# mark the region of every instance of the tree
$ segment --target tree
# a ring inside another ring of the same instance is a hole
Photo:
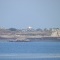
[[[48,31],[47,27],[46,29],[45,27],[44,31]]]
[[[37,29],[35,30],[37,31],[41,31],[43,30],[39,28]]]
[[[14,28],[9,28],[10,31],[16,31],[18,29]]]

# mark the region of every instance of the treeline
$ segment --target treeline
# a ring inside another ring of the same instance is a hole
[[[5,30],[16,31],[49,31],[56,30],[60,30],[59,28],[52,28],[46,29],[48,28],[40,29],[42,28],[32,29],[34,28],[30,29],[29,28],[25,29],[21,29],[11,28],[7,28],[9,29],[5,29]],[[5,28],[2,29],[3,31],[4,29]],[[1,30],[1,27],[0,29]]]
[[[18,31],[16,30],[24,31],[22,30],[29,31],[52,31],[52,28],[48,29],[47,28],[41,29],[42,28],[32,29],[27,29],[29,28],[25,29],[18,29],[14,28],[10,28],[7,30],[14,31]]]

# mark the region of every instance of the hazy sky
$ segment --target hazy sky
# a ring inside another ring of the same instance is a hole
[[[20,28],[28,28],[26,27],[30,26],[34,28],[50,28],[59,27],[60,29],[60,0],[0,0],[0,27],[11,28],[9,27]]]

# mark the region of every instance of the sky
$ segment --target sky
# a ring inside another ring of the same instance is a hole
[[[34,28],[60,28],[60,0],[0,0],[0,27],[11,28],[11,27],[14,28],[20,28],[18,29],[26,28],[30,26]]]

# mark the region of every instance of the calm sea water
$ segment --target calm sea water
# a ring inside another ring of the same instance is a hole
[[[60,60],[60,42],[0,42],[0,60]]]

